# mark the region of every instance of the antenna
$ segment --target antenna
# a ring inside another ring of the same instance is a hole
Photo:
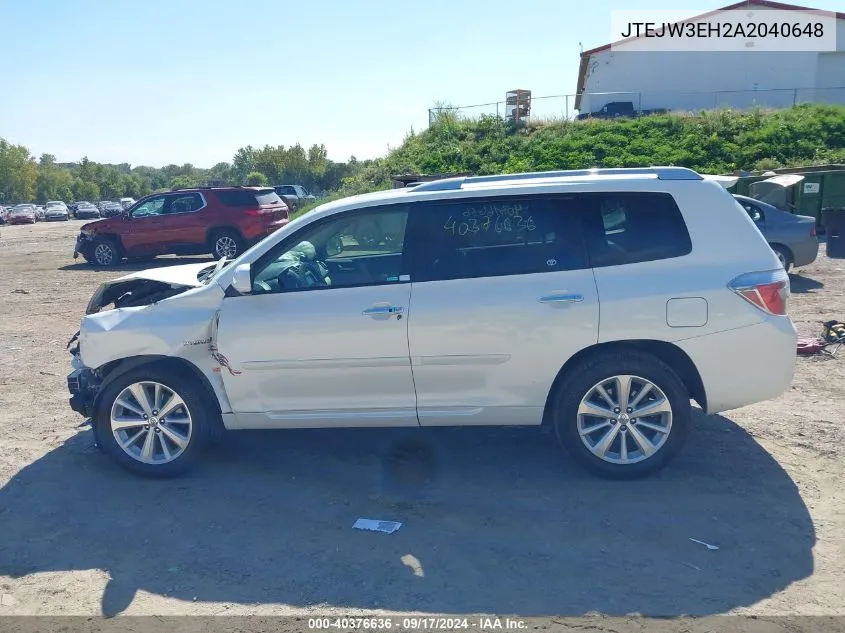
[[[580,53],[583,54],[583,46],[582,42],[579,41],[579,45]]]

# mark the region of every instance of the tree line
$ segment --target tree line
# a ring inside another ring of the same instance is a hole
[[[248,146],[238,150],[231,163],[219,163],[209,169],[172,165],[159,168],[100,164],[85,159],[73,164],[60,164],[48,153],[35,160],[26,148],[0,140],[0,204],[27,201],[102,199],[129,196],[136,198],[155,191],[217,183],[262,185],[295,184],[336,197],[388,188],[396,174],[486,174],[600,167],[631,167],[655,165],[687,166],[703,173],[728,173],[737,170],[763,170],[777,167],[845,163],[845,106],[805,104],[786,109],[739,111],[724,110],[658,115],[632,119],[572,121],[534,121],[515,126],[496,117],[464,118],[452,111],[441,112],[428,130],[408,133],[402,144],[378,159],[339,163],[328,160],[325,147]]]
[[[44,203],[49,200],[73,201],[110,199],[115,200],[124,197],[139,198],[154,192],[190,187],[214,185],[262,185],[299,184],[312,191],[331,192],[339,190],[344,180],[372,161],[357,161],[354,156],[347,163],[328,160],[325,145],[314,145],[307,150],[298,144],[290,147],[266,145],[262,149],[249,146],[239,149],[231,163],[221,162],[210,168],[202,168],[189,164],[177,165],[173,164],[162,167],[132,166],[128,163],[114,164],[97,163],[85,157],[74,163],[59,163],[53,155],[44,153],[36,159],[25,146],[12,144],[0,137],[0,205],[24,202]]]

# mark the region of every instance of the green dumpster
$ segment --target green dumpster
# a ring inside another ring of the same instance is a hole
[[[822,210],[830,208],[835,209],[845,207],[845,165],[827,165],[801,168],[788,168],[773,170],[764,174],[749,176],[741,176],[731,192],[757,198],[762,198],[776,206],[797,214],[815,217],[819,230],[825,230],[826,224]]]

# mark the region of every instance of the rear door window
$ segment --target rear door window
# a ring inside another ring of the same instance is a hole
[[[740,204],[744,208],[746,212],[755,224],[759,225],[763,223],[764,219],[764,215],[761,209],[756,205],[749,203],[745,201],[741,201]]]
[[[190,213],[201,209],[205,204],[200,194],[196,193],[189,193],[169,197],[169,203],[165,207],[165,214],[171,214]]]
[[[689,254],[692,249],[691,239],[682,215],[673,197],[669,193],[651,192],[614,192],[610,193],[583,194],[578,197],[583,213],[584,228],[592,265],[598,267],[621,265],[674,258]]]
[[[516,275],[579,269],[587,267],[585,254],[576,219],[569,211],[566,200],[550,197],[533,196],[527,197],[467,198],[446,202],[423,202],[416,205],[413,223],[414,281],[426,281]]]

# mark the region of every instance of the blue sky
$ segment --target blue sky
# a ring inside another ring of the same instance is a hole
[[[155,165],[190,163],[205,167],[231,159],[238,147],[324,143],[333,160],[377,157],[400,143],[407,131],[426,127],[429,108],[438,101],[461,105],[501,100],[508,89],[531,89],[534,96],[575,93],[580,41],[585,50],[608,42],[612,9],[689,9],[691,15],[731,3],[679,0],[595,0],[571,3],[560,0],[430,0],[414,3],[373,0],[70,0],[0,0],[0,30],[3,34],[0,63],[0,137],[28,146],[34,155],[49,151],[65,162],[86,156],[95,161]],[[835,9],[842,0],[818,0],[813,8]],[[564,99],[546,102],[544,110],[564,110]]]

